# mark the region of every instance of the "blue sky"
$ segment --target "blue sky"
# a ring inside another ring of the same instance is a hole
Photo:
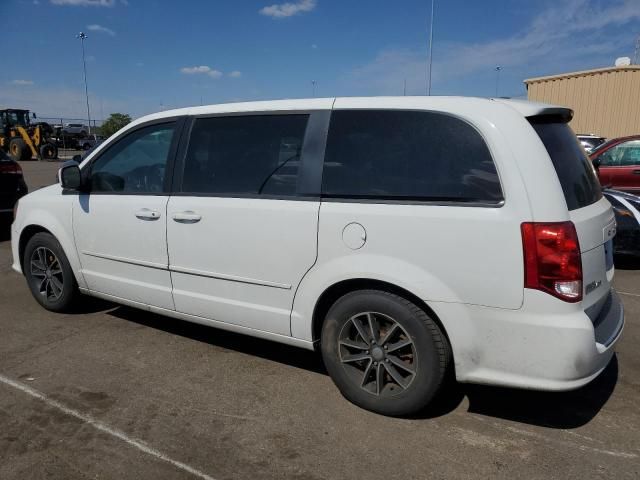
[[[277,0],[181,0],[0,0],[4,37],[15,42],[3,52],[4,60],[0,75],[0,105],[31,108],[41,116],[82,117],[85,113],[80,44],[75,35],[80,31],[87,32],[86,49],[91,108],[96,119],[117,111],[137,116],[165,108],[244,100],[303,97],[312,96],[312,80],[317,81],[317,96],[356,95],[402,95],[406,79],[407,94],[424,94],[430,0],[289,0],[281,3]],[[617,56],[633,56],[635,40],[640,34],[640,0],[483,0],[436,0],[432,94],[494,96],[496,87],[495,65],[501,65],[499,94],[503,96],[525,96],[523,78],[612,65]]]

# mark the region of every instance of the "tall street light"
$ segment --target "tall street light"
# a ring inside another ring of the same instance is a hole
[[[82,55],[84,78],[85,90],[86,102],[88,121],[88,126],[89,134],[91,134],[91,120],[89,100],[87,79],[86,66],[85,54],[84,41],[88,36],[83,32],[81,32],[75,37],[81,40],[82,50]]]
[[[431,14],[430,18],[429,39],[428,69],[427,86],[427,95],[431,96],[432,71],[432,65],[433,43],[433,34],[434,12],[434,6],[435,0],[431,0]]]
[[[498,64],[495,68],[496,74],[496,82],[495,97],[497,98],[499,95],[499,85],[500,73],[502,69],[503,68],[499,65]]]

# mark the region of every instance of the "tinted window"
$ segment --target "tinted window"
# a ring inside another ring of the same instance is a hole
[[[253,115],[196,119],[192,132],[185,163],[182,191],[196,193],[227,194],[259,194],[285,196],[296,195],[298,175],[301,158],[301,152],[308,115]]]
[[[174,131],[174,123],[149,126],[141,129],[127,135],[111,147],[92,164],[91,171],[91,189],[95,192],[146,193],[157,193],[162,192],[166,165]]]
[[[600,185],[592,164],[570,128],[566,123],[550,121],[545,119],[531,119],[532,125],[542,141],[552,161],[564,193],[568,209],[573,210],[587,206],[599,200],[602,196]]]
[[[477,131],[469,124],[452,116],[431,112],[362,110],[358,111],[336,111],[332,115],[323,173],[323,194],[328,196],[366,198],[406,199],[468,202],[477,201],[497,203],[503,199],[496,169],[487,146]]]

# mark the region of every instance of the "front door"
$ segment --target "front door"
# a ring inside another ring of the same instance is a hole
[[[295,114],[275,114],[198,118],[194,122],[178,193],[170,198],[167,214],[169,257],[176,311],[204,318],[290,336],[290,316],[294,294],[302,278],[316,260],[319,199],[301,195],[303,163],[310,158],[303,146],[310,114]]]
[[[89,177],[90,191],[79,195],[73,206],[73,219],[74,235],[84,277],[91,291],[139,303],[173,309],[170,274],[168,268],[166,233],[167,179],[167,165],[177,142],[176,122],[168,122],[144,126],[127,133],[101,153],[89,165],[83,166],[83,174]],[[89,168],[91,173],[85,174],[84,168]]]
[[[621,143],[605,151],[598,157],[599,161],[599,175],[603,186],[609,186],[612,188],[637,194],[640,193],[640,140],[633,140]]]

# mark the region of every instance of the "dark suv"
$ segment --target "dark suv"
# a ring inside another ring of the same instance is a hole
[[[11,221],[15,203],[23,196],[27,194],[27,187],[24,180],[22,170],[19,164],[13,160],[0,150],[0,223],[5,224]]]

